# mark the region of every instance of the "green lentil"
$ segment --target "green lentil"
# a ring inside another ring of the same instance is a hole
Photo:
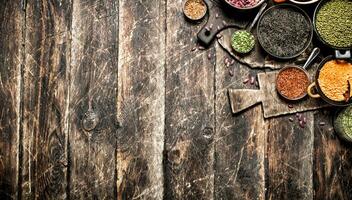
[[[352,0],[331,0],[323,5],[318,12],[316,18],[316,27],[318,32],[324,41],[333,46],[341,48],[352,47]]]
[[[336,131],[344,138],[348,140],[352,141],[352,107],[350,106],[346,108],[339,113],[334,123]]]
[[[234,50],[239,53],[247,53],[251,51],[254,48],[255,42],[254,36],[252,34],[245,30],[240,30],[235,32],[234,32],[231,39],[231,45]]]

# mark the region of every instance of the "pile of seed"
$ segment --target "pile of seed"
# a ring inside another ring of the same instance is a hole
[[[239,53],[247,53],[251,51],[254,48],[255,44],[255,40],[253,35],[247,31],[245,30],[239,30],[241,31],[236,31],[232,36],[231,41],[231,45],[234,50]]]
[[[260,21],[258,25],[258,38],[261,45],[268,53],[277,57],[286,58],[294,57],[302,51],[308,44],[312,35],[312,30],[311,23],[304,15],[304,14],[293,8],[287,7],[276,7],[278,8],[273,8],[265,13]]]
[[[338,127],[337,130],[340,134],[352,140],[352,107],[350,106],[341,111],[338,115],[334,123],[336,128],[337,127]]]
[[[189,0],[185,3],[184,8],[184,12],[186,16],[193,20],[197,20],[201,18],[205,15],[207,8],[203,0]]]
[[[321,7],[317,14],[316,19],[316,28],[318,32],[324,41],[333,46],[338,47],[352,47],[352,0],[333,0],[328,2]]]
[[[277,88],[280,93],[281,94],[289,99],[296,99],[303,96],[306,92],[309,82],[308,78],[304,71],[296,68],[291,67],[282,71],[278,74],[277,81]]]

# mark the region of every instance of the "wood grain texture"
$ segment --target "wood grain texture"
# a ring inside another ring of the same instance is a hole
[[[163,179],[162,154],[164,146],[164,121],[165,81],[164,77],[165,71],[165,10],[166,2],[163,0],[143,0],[139,1],[119,0],[119,50],[118,81],[118,98],[117,102],[118,112],[118,117],[121,122],[122,127],[119,131],[118,135],[116,168],[117,172],[117,199],[162,199],[164,190],[163,185]]]
[[[110,15],[105,13],[117,13],[118,6],[116,1],[99,1],[73,0],[72,17],[72,35],[71,60],[69,98],[69,108],[70,112],[69,119],[69,197],[72,199],[114,199],[116,196],[116,171],[115,164],[116,158],[115,154],[118,123],[116,119],[117,75],[117,61],[118,17],[115,15]]]
[[[267,131],[263,116],[263,112],[260,106],[257,106],[240,115],[232,115],[229,102],[227,88],[243,88],[252,89],[257,88],[253,85],[243,85],[242,80],[250,75],[254,77],[256,72],[244,66],[237,63],[228,67],[225,66],[224,61],[230,56],[221,49],[217,49],[216,82],[216,125],[215,148],[215,199],[265,199],[265,174],[264,159],[266,143],[266,135]],[[235,76],[231,76],[232,72]]]
[[[271,119],[266,122],[269,124],[267,158],[268,156],[268,169],[267,173],[268,181],[268,188],[267,195],[268,199],[313,199],[313,163],[314,133],[313,112],[308,113],[303,113],[302,119],[306,118],[307,123],[304,128],[300,127],[296,116],[294,115]],[[290,122],[290,117],[294,121]]]
[[[21,198],[26,199],[63,199],[67,198],[66,192],[67,184],[66,178],[67,174],[67,117],[68,95],[67,91],[69,78],[68,71],[70,63],[70,40],[69,29],[71,21],[69,17],[71,13],[71,5],[70,1],[63,2],[59,1],[39,1],[29,0],[26,9],[27,14],[26,16],[25,61],[23,77],[23,136],[22,147],[23,149],[21,179],[22,178]],[[60,32],[60,34],[52,34],[58,30],[65,30]]]
[[[352,155],[351,144],[342,141],[334,134],[332,123],[332,117],[336,110],[334,109],[321,111],[314,115],[315,120],[314,125],[315,134],[314,167],[314,199],[321,199],[332,200],[339,199],[352,199]]]
[[[15,1],[6,1],[2,0],[0,3],[0,83],[0,199],[4,200],[11,199],[17,199],[18,190],[19,154],[20,116],[21,76],[21,72],[23,61],[22,53],[23,51],[22,45],[23,41],[22,31],[23,23],[23,14]]]
[[[213,141],[215,128],[214,107],[214,77],[215,51],[214,47],[204,51],[199,50],[191,51],[196,45],[196,35],[201,26],[198,26],[185,21],[182,11],[182,1],[167,1],[167,51],[166,74],[165,143],[165,199],[213,199],[213,190],[214,186],[213,181],[213,158],[214,148]]]

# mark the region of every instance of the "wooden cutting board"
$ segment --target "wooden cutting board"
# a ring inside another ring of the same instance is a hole
[[[282,115],[289,114],[306,111],[313,110],[329,106],[326,103],[319,99],[314,99],[307,97],[302,100],[295,102],[288,102],[281,98],[276,91],[276,87],[275,83],[277,72],[268,72],[266,73],[259,73],[258,76],[259,90],[251,89],[228,89],[232,112],[235,114],[245,110],[257,104],[261,103],[263,108],[264,118],[268,118]],[[311,72],[314,70],[310,70],[310,74],[314,74]]]

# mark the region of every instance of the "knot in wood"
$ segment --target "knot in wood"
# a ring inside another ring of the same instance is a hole
[[[88,110],[85,114],[83,118],[82,123],[83,129],[87,131],[91,131],[96,127],[99,122],[99,117],[94,111],[90,110]]]

